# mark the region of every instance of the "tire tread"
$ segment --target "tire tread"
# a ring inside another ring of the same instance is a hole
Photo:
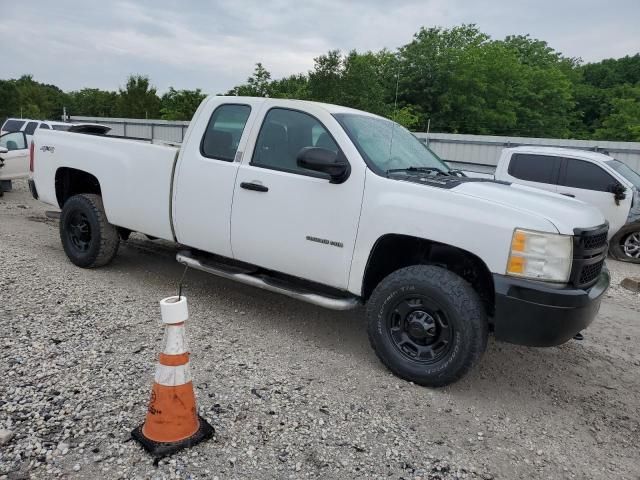
[[[382,280],[374,290],[367,305],[367,316],[369,320],[368,337],[373,349],[380,361],[392,371],[397,376],[421,385],[435,387],[443,386],[455,382],[464,376],[479,360],[486,348],[488,336],[488,324],[483,304],[475,290],[463,279],[454,273],[441,267],[426,265],[415,265],[395,271]],[[454,371],[444,372],[435,377],[421,378],[409,375],[388,358],[387,354],[380,344],[376,330],[378,311],[387,296],[392,292],[404,286],[417,283],[442,290],[448,293],[448,297],[454,309],[459,313],[464,312],[466,323],[473,340],[464,358],[463,364]]]

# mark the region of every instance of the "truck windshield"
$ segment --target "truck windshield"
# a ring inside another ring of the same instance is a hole
[[[378,173],[383,174],[400,171],[417,171],[450,172],[449,167],[433,152],[423,143],[403,127],[396,123],[382,118],[364,115],[347,113],[334,114],[334,115],[370,167]]]
[[[640,190],[640,174],[639,174],[624,163],[618,160],[612,159],[614,160],[606,161],[606,164],[610,166],[625,178],[631,182],[636,188],[636,189]]]

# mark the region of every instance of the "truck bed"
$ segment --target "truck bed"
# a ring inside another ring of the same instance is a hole
[[[35,169],[34,178],[38,186],[40,199],[44,202],[58,206],[55,184],[56,176],[62,168],[78,169],[89,173],[99,179],[101,192],[109,222],[114,225],[168,240],[173,240],[173,236],[170,215],[172,174],[179,147],[143,142],[138,140],[47,130],[37,130],[34,137],[35,149]]]

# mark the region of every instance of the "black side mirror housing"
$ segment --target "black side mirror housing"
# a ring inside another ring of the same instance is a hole
[[[336,184],[343,183],[350,176],[350,165],[340,150],[337,154],[330,150],[318,147],[306,147],[301,149],[297,156],[297,165],[302,168],[327,174],[329,176],[330,182]]]
[[[626,197],[626,188],[622,185],[619,183],[614,184],[610,185],[609,190],[614,195],[614,199],[617,205],[619,205],[620,201],[625,199]]]

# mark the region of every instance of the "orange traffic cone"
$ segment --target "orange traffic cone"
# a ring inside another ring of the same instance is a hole
[[[175,296],[163,299],[160,303],[162,322],[165,326],[164,348],[159,357],[150,403],[144,424],[132,431],[132,437],[140,443],[148,452],[157,457],[169,455],[181,449],[190,447],[213,436],[214,428],[197,414],[196,404],[189,366],[189,354],[187,350],[184,324],[188,317],[187,298]]]

